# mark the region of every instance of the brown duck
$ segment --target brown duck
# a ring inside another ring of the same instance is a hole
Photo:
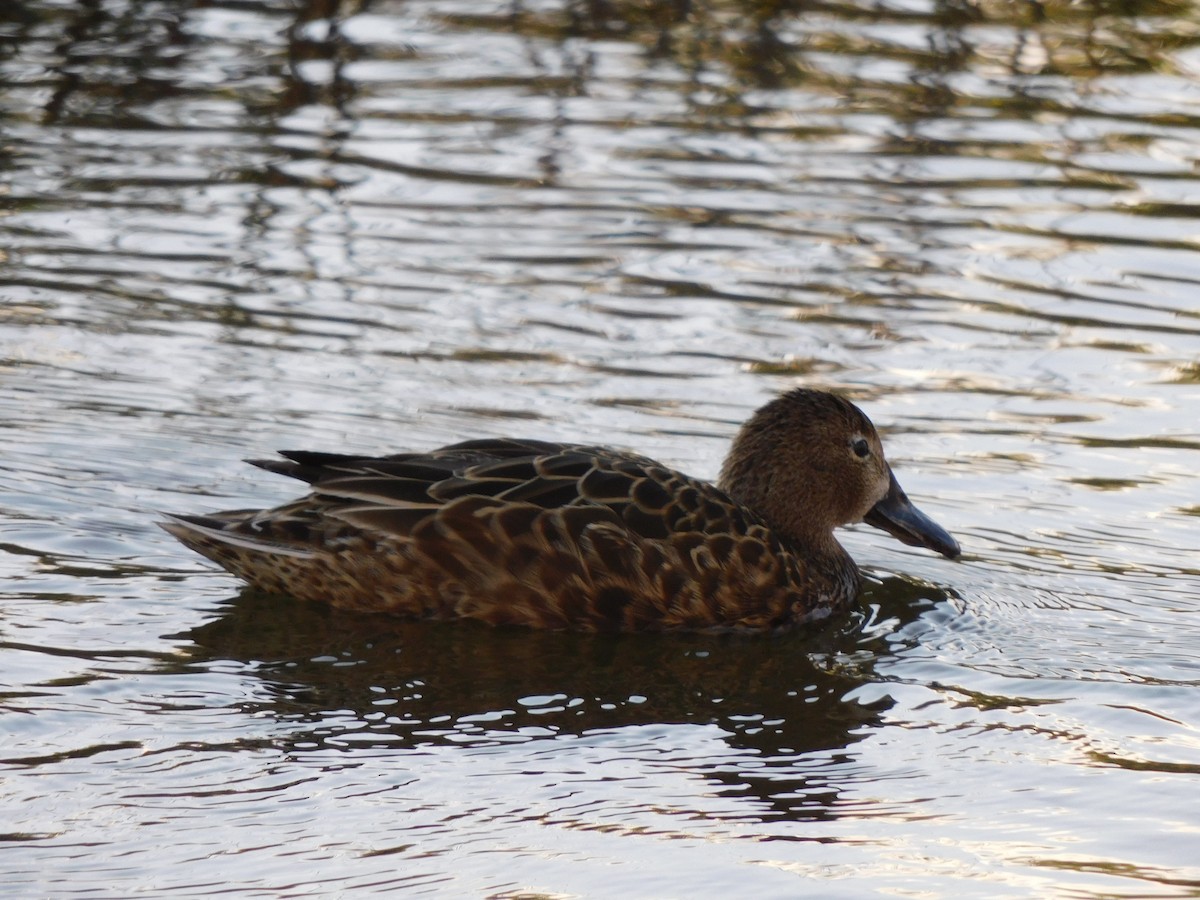
[[[910,504],[886,462],[879,437],[868,418],[849,401],[828,393],[798,388],[758,409],[736,437],[717,484],[692,478],[646,457],[600,447],[508,439],[473,440],[425,453],[371,457],[299,451],[253,465],[308,482],[307,496],[276,508],[173,517],[163,527],[188,546],[263,591],[330,603],[335,607],[416,617],[477,619],[488,623],[602,631],[729,629],[773,630],[822,619],[850,605],[859,591],[859,569],[832,534],[839,525],[865,520],[907,544],[925,546],[953,559],[961,551],[952,536]]]

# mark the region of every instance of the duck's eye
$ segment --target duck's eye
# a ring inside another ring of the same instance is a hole
[[[860,437],[853,440],[851,444],[851,448],[856,456],[861,459],[864,459],[870,455],[870,448],[866,439]]]

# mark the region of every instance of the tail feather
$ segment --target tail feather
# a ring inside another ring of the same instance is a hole
[[[188,547],[228,568],[226,562],[231,556],[241,558],[242,552],[267,555],[311,559],[317,555],[315,548],[281,542],[228,527],[232,522],[239,521],[229,514],[210,516],[165,514],[165,519],[157,524]]]

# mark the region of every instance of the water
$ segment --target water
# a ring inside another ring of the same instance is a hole
[[[0,9],[0,759],[0,893],[16,896],[319,895],[392,890],[416,896],[1200,897],[1200,537],[1200,244],[1194,227],[1200,196],[1200,16],[1186,4],[569,5],[430,2],[224,4],[33,0]],[[711,478],[738,423],[773,393],[798,383],[840,389],[877,421],[908,494],[963,542],[964,560],[952,563],[859,527],[844,541],[872,576],[859,611],[826,633],[770,639],[542,634],[347,616],[247,594],[153,526],[156,510],[198,511],[277,502],[292,488],[239,462],[281,447],[382,452],[499,434],[616,443]]]

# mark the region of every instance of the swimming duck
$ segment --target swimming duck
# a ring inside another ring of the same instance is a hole
[[[716,484],[688,476],[646,457],[601,447],[512,439],[478,439],[427,452],[374,457],[303,451],[282,452],[283,459],[249,461],[258,467],[308,482],[310,494],[278,508],[171,517],[162,526],[181,542],[262,590],[349,609],[442,619],[471,618],[494,624],[601,631],[704,630],[776,630],[821,620],[850,605],[861,586],[857,566],[833,535],[834,527],[864,520],[910,545],[927,547],[953,559],[961,552],[954,538],[910,503],[886,461],[879,437],[865,413],[839,395],[796,388],[760,408],[737,434]]]

